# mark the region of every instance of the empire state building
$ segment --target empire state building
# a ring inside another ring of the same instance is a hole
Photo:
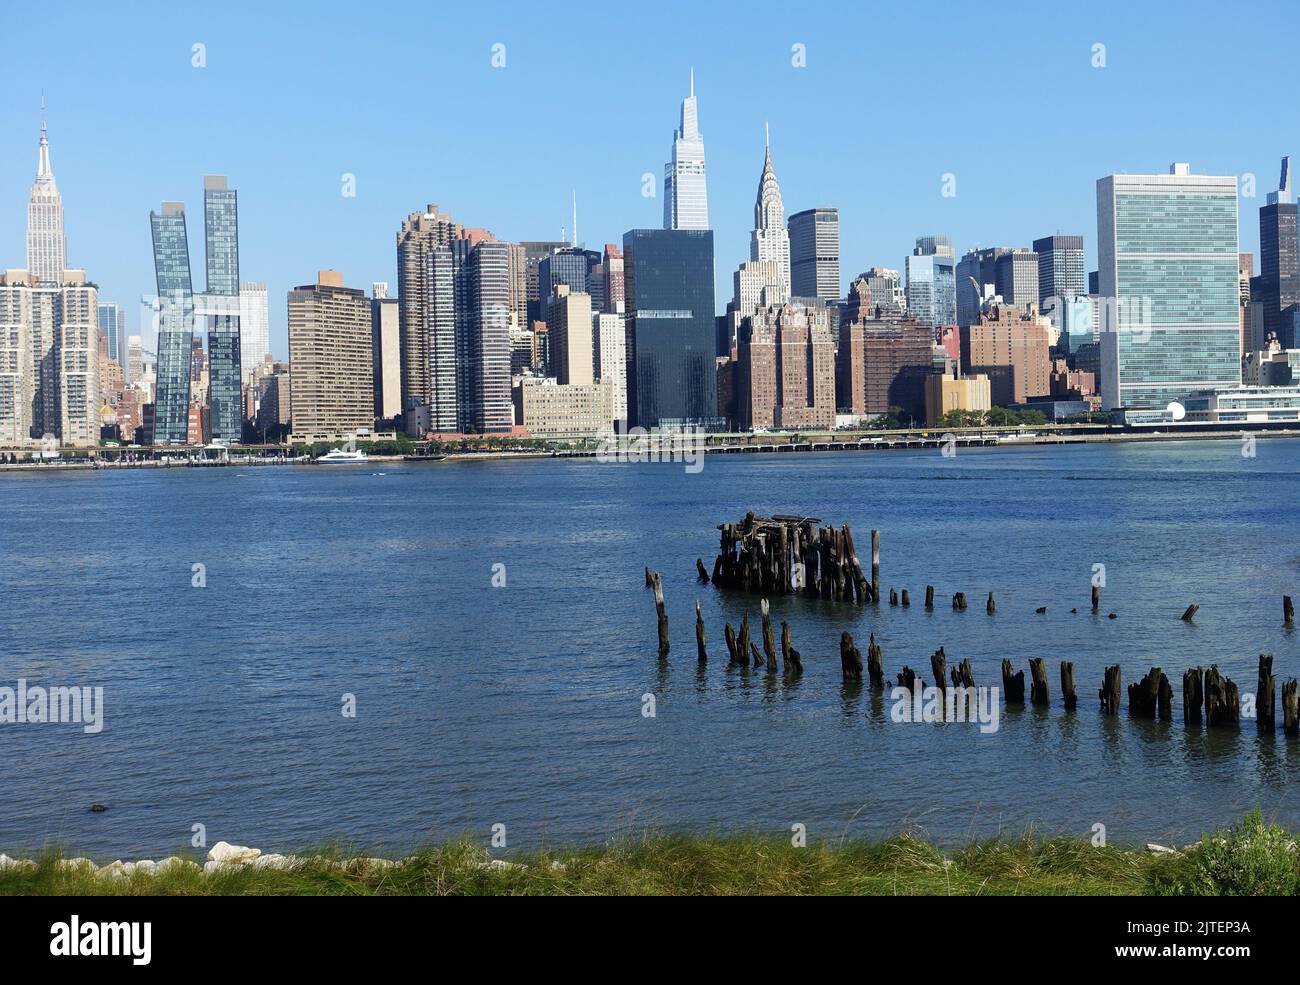
[[[62,201],[51,168],[43,98],[42,100],[38,171],[32,187],[28,211],[27,238],[27,270],[42,284],[63,286],[67,259]]]

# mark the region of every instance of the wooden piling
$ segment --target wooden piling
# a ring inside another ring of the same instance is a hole
[[[1290,595],[1283,595],[1284,627],[1292,627],[1294,623],[1294,609],[1292,599]]]
[[[1004,659],[1001,663],[1001,672],[1004,696],[1007,704],[1024,704],[1024,670],[1013,672],[1013,666],[1010,660]]]
[[[891,587],[889,594],[889,602],[890,606],[898,606],[899,600],[896,589]]]
[[[1205,678],[1201,667],[1193,667],[1185,671],[1183,677],[1183,698],[1184,720],[1185,725],[1200,724],[1202,720],[1202,709],[1204,702],[1203,682]]]
[[[986,605],[986,613],[989,615],[994,615],[996,611],[996,606],[994,594],[991,590],[988,594]]]
[[[795,676],[801,675],[803,671],[800,653],[792,646],[790,630],[787,623],[782,621],[781,647],[783,662],[783,671],[786,675]]]
[[[964,592],[958,592],[954,594],[952,603],[954,611],[965,611],[967,608],[967,600]]]
[[[733,665],[744,662],[738,659],[738,640],[735,632],[728,621],[724,625],[724,640],[729,652],[729,665]]]
[[[1029,662],[1031,677],[1031,703],[1037,706],[1045,706],[1050,703],[1048,689],[1046,664],[1044,658],[1031,658]]]
[[[948,685],[947,676],[946,655],[942,646],[931,656],[931,666],[936,688],[945,693]]]
[[[927,585],[925,596],[925,608],[928,610],[933,610],[934,606],[934,587],[931,585]]]
[[[1100,607],[1100,587],[1094,584],[1091,589],[1091,608],[1094,613],[1098,612]]]
[[[869,640],[867,666],[870,683],[873,688],[883,688],[884,684],[882,649],[871,634]]]
[[[910,599],[908,590],[904,588],[901,591],[901,603],[902,607],[910,607]]]
[[[862,678],[863,663],[860,651],[854,644],[852,635],[844,631],[841,636],[841,642],[840,646],[843,678],[844,682],[860,682]]]
[[[709,583],[710,577],[705,567],[701,558],[697,558],[696,563],[698,581],[705,584]]]
[[[1098,691],[1103,713],[1109,715],[1118,715],[1120,703],[1121,685],[1121,669],[1118,664],[1104,668],[1103,687]]]
[[[1199,606],[1195,604],[1190,604],[1181,617],[1182,621],[1191,622],[1199,608]]]
[[[975,687],[971,665],[969,659],[963,659],[958,666],[952,668],[950,672],[951,680],[954,687],[972,689]]]
[[[916,688],[917,676],[915,672],[910,667],[904,666],[902,670],[896,677],[897,685],[905,688],[910,692],[915,693]]]
[[[880,530],[872,528],[871,533],[871,585],[874,598],[878,601],[879,597],[880,555]]]
[[[762,633],[763,649],[766,659],[767,672],[774,675],[777,670],[777,655],[773,628],[770,617],[770,606],[768,600],[765,598],[761,600],[760,607],[762,619]]]
[[[667,657],[670,648],[669,635],[669,626],[665,606],[660,575],[654,571],[652,578],[654,592],[658,627],[658,647],[660,657]]]
[[[1060,665],[1060,675],[1063,707],[1068,710],[1074,710],[1077,706],[1077,696],[1074,677],[1074,664],[1070,661],[1062,661]]]
[[[1271,730],[1275,725],[1275,679],[1272,672],[1273,662],[1272,655],[1261,653],[1258,659],[1258,673],[1256,699],[1256,714],[1257,724],[1261,729],[1266,728]]]
[[[698,663],[702,665],[707,664],[707,658],[705,624],[702,618],[700,601],[697,600],[695,605],[696,617],[696,635]]]
[[[742,619],[740,630],[737,636],[737,662],[744,667],[748,667],[749,659],[749,652],[751,647],[748,611],[746,611]]]
[[[1237,725],[1239,713],[1239,692],[1236,684],[1229,678],[1225,678],[1220,674],[1216,665],[1212,665],[1205,675],[1205,714],[1207,726]]]
[[[1300,690],[1298,690],[1298,682],[1294,677],[1284,683],[1282,687],[1282,703],[1285,735],[1289,737],[1295,737],[1300,734]]]
[[[1130,716],[1140,718],[1155,719],[1159,713],[1161,720],[1169,720],[1172,689],[1166,676],[1159,667],[1154,667],[1138,682],[1128,686]]]

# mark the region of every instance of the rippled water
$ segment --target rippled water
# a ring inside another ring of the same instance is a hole
[[[0,852],[28,851],[53,842],[98,858],[151,857],[186,846],[197,822],[215,839],[291,851],[335,839],[387,851],[506,824],[510,849],[602,839],[654,828],[783,832],[802,822],[812,838],[874,835],[914,823],[944,841],[1027,827],[1085,835],[1099,821],[1112,841],[1186,840],[1255,806],[1300,826],[1300,741],[1254,729],[1189,731],[1181,725],[1181,670],[1213,662],[1253,694],[1258,652],[1274,652],[1278,683],[1299,671],[1297,636],[1282,629],[1280,595],[1300,595],[1300,441],[1262,439],[1252,460],[1233,441],[963,450],[951,461],[933,451],[710,457],[699,475],[677,466],[564,460],[0,476],[0,684],[103,685],[106,727],[94,736],[73,725],[0,724]],[[806,513],[853,525],[862,551],[871,526],[882,529],[882,585],[910,588],[911,609],[775,599],[774,616],[789,621],[807,672],[793,685],[727,669],[721,627],[756,602],[695,584],[694,558],[713,564],[719,524],[747,511]],[[880,640],[890,677],[905,663],[928,674],[930,652],[944,644],[951,663],[970,657],[978,684],[997,684],[999,661],[1047,657],[1054,699],[1060,658],[1075,661],[1080,709],[1011,710],[992,736],[968,726],[891,723],[886,699],[840,685],[837,640],[842,629]],[[1095,697],[1104,664],[1119,662],[1127,684],[1158,663],[1175,686],[1175,724],[1102,718]],[[675,644],[667,665],[660,666],[643,565],[662,571]],[[699,673],[693,641],[693,600],[703,601],[713,661]],[[1099,561],[1108,573],[1101,619],[1088,611],[1091,568]],[[206,565],[207,588],[191,588],[192,564]],[[344,692],[357,696],[357,718],[340,715]],[[920,605],[927,582],[940,596],[932,614]],[[948,599],[961,589],[972,607],[954,614]],[[656,694],[657,717],[642,717],[642,695]],[[1193,625],[1178,618],[1190,601],[1202,606]],[[506,565],[506,588],[490,585],[496,563]],[[983,612],[987,590],[998,598],[996,617]]]

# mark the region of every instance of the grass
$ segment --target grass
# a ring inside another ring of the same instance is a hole
[[[0,895],[948,895],[1291,895],[1300,890],[1296,845],[1286,830],[1265,823],[1256,811],[1231,830],[1211,835],[1181,855],[1163,855],[1122,848],[1096,847],[1081,839],[1027,837],[976,842],[946,853],[918,836],[904,834],[882,841],[792,847],[788,841],[748,836],[714,837],[651,835],[602,847],[514,856],[509,865],[491,864],[483,849],[467,841],[424,849],[391,866],[377,866],[340,853],[318,855],[281,869],[234,866],[206,875],[196,866],[174,866],[160,873],[110,877],[62,865],[56,852],[42,856],[34,867],[0,869]]]

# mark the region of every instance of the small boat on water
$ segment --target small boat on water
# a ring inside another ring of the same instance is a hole
[[[316,464],[365,464],[368,460],[367,455],[361,451],[350,451],[342,449],[335,449],[316,459]]]

